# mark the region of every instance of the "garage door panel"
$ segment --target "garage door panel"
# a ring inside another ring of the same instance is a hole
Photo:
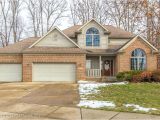
[[[33,64],[33,81],[48,81],[63,82],[61,81],[68,82],[74,82],[76,78],[76,71],[75,73],[76,69],[75,64],[58,64],[54,63],[56,64]]]
[[[22,65],[20,64],[0,64],[0,82],[17,82],[22,80]]]

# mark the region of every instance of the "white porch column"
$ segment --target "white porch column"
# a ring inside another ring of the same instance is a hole
[[[100,74],[100,78],[101,76],[101,56],[99,56],[99,64]]]

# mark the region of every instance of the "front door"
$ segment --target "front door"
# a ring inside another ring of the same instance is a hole
[[[105,76],[113,76],[113,60],[111,60],[107,59],[108,60],[104,60],[102,63],[102,75]]]

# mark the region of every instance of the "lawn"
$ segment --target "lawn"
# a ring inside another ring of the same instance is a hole
[[[110,110],[128,112],[135,112],[152,114],[156,114],[160,115],[160,84],[154,83],[128,83],[130,84],[118,85],[113,85],[98,87],[97,90],[99,92],[90,93],[92,94],[87,94],[84,96],[82,96],[88,100],[102,101],[109,101],[115,104],[115,106],[110,106],[112,107],[105,106],[97,108],[96,109]]]

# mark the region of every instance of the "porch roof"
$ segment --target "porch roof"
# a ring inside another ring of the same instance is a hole
[[[116,55],[118,50],[120,50],[118,49],[122,47],[122,45],[110,45],[108,49],[89,49],[85,50],[87,51],[87,54],[92,55]]]
[[[96,54],[99,55],[116,55],[116,51],[113,49],[87,49],[86,52],[87,50],[87,54],[96,55]]]

